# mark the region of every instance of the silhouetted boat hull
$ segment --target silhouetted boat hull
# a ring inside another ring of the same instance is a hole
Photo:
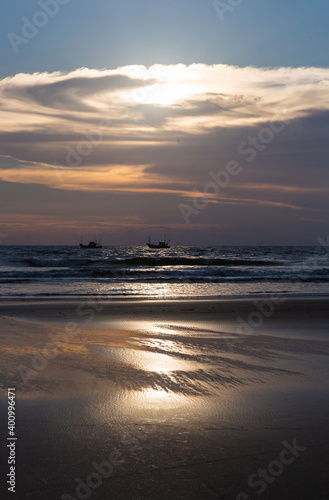
[[[149,241],[147,243],[148,247],[152,249],[157,249],[170,248],[169,241],[166,241],[166,239],[162,240],[164,241],[159,241],[159,243],[158,244],[152,243],[151,242],[149,237]]]
[[[80,248],[91,249],[98,249],[102,248],[102,246],[99,242],[95,241],[90,241],[88,245],[84,245],[83,243],[80,243]]]

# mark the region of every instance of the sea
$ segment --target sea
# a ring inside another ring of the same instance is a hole
[[[267,246],[173,246],[168,249],[150,249],[146,246],[105,246],[100,249],[82,249],[77,246],[0,246],[0,300],[49,299],[81,299],[99,296],[109,299],[203,299],[223,297],[247,297],[260,294],[313,295],[329,295],[329,249],[320,245],[315,247]]]

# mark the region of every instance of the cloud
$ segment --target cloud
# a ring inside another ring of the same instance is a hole
[[[51,108],[75,111],[91,111],[96,109],[92,106],[87,104],[85,100],[99,94],[113,92],[117,90],[128,89],[136,87],[141,87],[145,84],[139,80],[134,80],[124,75],[107,75],[103,76],[92,77],[88,76],[72,77],[62,79],[57,79],[57,81],[44,83],[34,83],[20,87],[8,87],[4,89],[4,96],[10,99],[12,97],[19,98],[28,102],[34,102],[44,108]]]
[[[223,170],[230,160],[238,161],[242,173],[217,195],[209,196],[209,224],[215,224],[215,216],[220,206],[243,207],[299,213],[304,221],[314,219],[314,213],[328,209],[327,193],[329,152],[327,142],[329,123],[329,68],[263,68],[196,64],[180,65],[128,66],[110,70],[78,69],[70,73],[46,73],[20,74],[0,80],[0,180],[17,185],[38,185],[64,192],[109,193],[124,197],[126,205],[129,194],[135,201],[138,194],[144,194],[151,205],[144,204],[137,216],[144,220],[147,210],[159,215],[159,208],[151,194],[167,197],[167,203],[175,204],[170,213],[170,224],[179,225],[181,221],[177,207],[180,202],[191,203],[197,190],[202,193],[206,184],[210,181],[209,173]],[[284,122],[284,130],[269,136],[268,131],[271,124]],[[262,130],[264,139],[271,138],[258,146],[250,146],[250,141],[258,140]],[[134,201],[130,212],[138,210]],[[203,218],[203,212],[194,224]],[[163,200],[161,210],[167,205]]]
[[[180,126],[184,117],[197,119],[184,125],[187,130],[198,124],[202,130],[205,124],[202,118],[208,118],[206,126],[224,126],[253,125],[275,118],[280,113],[291,119],[319,110],[328,109],[327,96],[329,76],[329,70],[318,68],[279,68],[273,69],[248,67],[242,68],[224,65],[213,65],[195,64],[187,66],[181,64],[171,66],[157,65],[147,68],[143,66],[129,66],[112,70],[94,70],[83,68],[68,74],[57,72],[51,73],[20,74],[0,80],[0,101],[3,112],[12,113],[12,118],[16,118],[16,127],[22,124],[18,119],[18,115],[29,114],[31,130],[37,116],[44,118],[43,125],[48,123],[45,117],[57,119],[59,124],[64,119],[74,122],[77,117],[91,119],[86,115],[94,111],[98,117],[106,117],[117,121],[119,126],[123,121],[131,125],[137,122],[136,133],[143,122],[139,122],[140,115],[159,111],[171,127]],[[68,115],[72,110],[83,115]],[[68,111],[60,115],[58,111]],[[209,123],[209,116],[214,118]]]

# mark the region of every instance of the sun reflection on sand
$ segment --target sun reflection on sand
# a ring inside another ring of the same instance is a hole
[[[143,390],[133,391],[121,391],[114,399],[112,393],[108,398],[104,397],[93,403],[94,411],[97,407],[97,410],[92,417],[105,422],[111,415],[111,419],[120,419],[138,421],[146,423],[152,423],[155,418],[158,422],[174,418],[179,420],[179,416],[185,414],[187,410],[190,413],[199,413],[198,410],[200,403],[197,399],[178,394],[168,390],[149,388],[144,388]]]
[[[174,425],[181,425],[182,422],[186,422],[187,414],[189,423],[197,422],[201,425],[210,425],[219,419],[223,422],[227,420],[232,412],[241,412],[241,405],[238,399],[232,400],[227,392],[220,400],[217,396],[193,396],[162,389],[163,388],[145,388],[141,390],[121,391],[115,394],[110,394],[106,398],[104,393],[95,401],[94,399],[91,409],[93,413],[93,419],[100,422],[109,421],[131,422],[143,424]]]
[[[131,348],[130,349],[112,346],[94,345],[89,344],[87,349],[98,355],[110,359],[112,358],[117,364],[117,362],[126,364],[143,371],[149,372],[168,373],[172,371],[191,369],[195,369],[195,363],[175,358],[165,354],[152,352],[145,350]]]
[[[173,405],[176,407],[179,403],[181,396],[176,394],[171,391],[168,391],[160,389],[155,389],[149,388],[142,391],[136,395],[139,401],[143,400],[145,405],[153,403],[152,404],[156,403],[168,405],[168,404]]]

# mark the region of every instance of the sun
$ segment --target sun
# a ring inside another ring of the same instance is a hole
[[[170,83],[164,82],[150,85],[139,89],[129,93],[129,100],[133,102],[147,104],[170,105],[174,104],[178,102],[186,99],[191,94],[191,90],[186,85],[177,83]]]

